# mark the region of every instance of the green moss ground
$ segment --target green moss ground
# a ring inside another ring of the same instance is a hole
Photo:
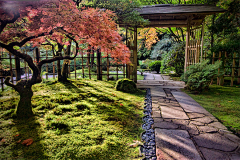
[[[108,82],[85,79],[71,80],[70,83],[60,83],[56,81],[47,81],[33,86],[34,95],[32,99],[33,109],[35,117],[25,121],[21,121],[14,119],[14,110],[17,104],[19,97],[16,92],[9,89],[1,93],[0,102],[0,159],[72,159],[95,160],[117,160],[140,159],[138,156],[139,152],[139,148],[131,148],[127,145],[134,142],[132,140],[140,140],[140,134],[143,130],[141,129],[145,91],[139,90],[133,94],[123,93],[114,89],[115,81]],[[22,141],[30,138],[33,139],[33,144],[26,146],[22,145]]]
[[[228,86],[225,86],[211,85],[209,91],[206,91],[198,94],[194,94],[187,91],[184,91],[189,95],[208,111],[224,124],[224,125],[240,137],[240,85],[236,85],[232,87]]]

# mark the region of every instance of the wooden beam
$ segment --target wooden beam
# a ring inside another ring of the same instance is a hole
[[[137,29],[135,26],[134,31],[134,42],[132,43],[134,43],[133,58],[133,77],[134,75],[133,79],[136,84],[137,82]]]

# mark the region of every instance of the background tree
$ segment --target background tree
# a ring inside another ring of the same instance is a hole
[[[121,38],[117,32],[116,23],[110,19],[115,15],[113,13],[107,10],[105,12],[97,9],[89,9],[80,11],[76,8],[76,4],[70,0],[56,0],[54,1],[47,1],[23,2],[15,1],[14,3],[7,1],[0,1],[1,6],[0,11],[1,16],[0,23],[0,46],[4,48],[14,55],[26,61],[33,72],[32,78],[28,80],[24,80],[18,81],[16,85],[12,84],[9,77],[5,79],[5,84],[15,89],[20,95],[20,100],[17,107],[16,112],[18,118],[26,118],[34,115],[33,114],[31,104],[31,99],[33,95],[32,89],[32,85],[42,82],[40,74],[42,65],[46,63],[50,63],[54,61],[68,59],[74,59],[78,53],[79,48],[78,43],[87,43],[93,46],[104,48],[106,50],[111,51],[111,55],[117,62],[128,63],[129,61],[129,51],[125,45],[121,43]],[[64,45],[62,38],[63,35],[76,43],[76,53],[72,56],[59,56],[53,55],[53,59],[45,59],[40,61],[36,64],[34,64],[32,57],[21,52],[19,48],[30,42],[34,42],[34,45],[39,45],[45,42],[45,36],[49,36]]]

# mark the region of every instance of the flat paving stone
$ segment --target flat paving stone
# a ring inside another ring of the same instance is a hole
[[[231,154],[230,156],[230,160],[240,160],[240,153],[238,154]]]
[[[196,121],[190,121],[189,125],[190,124],[191,125],[202,126],[206,125],[204,123]]]
[[[201,134],[197,136],[195,136],[193,137],[198,146],[212,149],[224,151],[226,152],[233,151],[237,148],[238,144],[231,141],[224,136],[223,136],[218,133],[212,133],[214,134],[208,133],[203,133],[205,134]]]
[[[190,135],[198,135],[199,133],[199,132],[196,126],[194,125],[188,125],[184,126],[181,126],[180,128],[188,131]]]
[[[184,126],[189,124],[189,120],[184,120],[174,119],[171,121],[175,124],[180,125],[184,125]]]
[[[205,115],[201,113],[188,113],[189,118],[191,118],[191,119],[204,117]]]
[[[222,123],[218,122],[214,122],[207,125],[220,129],[228,130],[227,129]]]
[[[214,121],[210,118],[208,117],[204,117],[200,118],[192,119],[193,121],[197,121],[203,123],[208,124]]]
[[[161,114],[160,110],[153,110],[152,113],[152,117],[155,117],[153,118],[157,117],[161,118],[162,117]]]
[[[189,119],[185,112],[178,110],[180,109],[176,107],[172,107],[160,106],[161,111],[162,113],[162,117],[165,118],[180,119]]]
[[[164,120],[161,118],[153,118],[154,122],[155,123],[162,122]]]
[[[240,146],[240,138],[237,136],[233,134],[229,134],[231,133],[228,134],[224,134],[224,136],[230,140],[239,144]],[[240,153],[240,147],[239,149],[239,155]]]
[[[156,128],[155,131],[156,148],[156,152],[158,159],[159,160],[202,160],[198,152],[187,131],[181,130],[172,130],[162,129]]]
[[[186,93],[182,92],[172,92],[172,94],[179,103],[183,109],[187,112],[201,113],[205,114],[203,113],[208,113],[207,111],[194,100],[188,95]]]
[[[166,95],[163,89],[164,88],[156,87],[154,88],[152,88],[151,91],[151,96],[153,97],[157,96],[157,97],[161,96],[166,97]]]
[[[155,128],[170,129],[177,129],[178,127],[179,126],[170,122],[166,122],[162,121],[164,122],[159,122],[155,123],[155,121],[153,127]]]
[[[207,126],[198,126],[198,128],[200,132],[211,133],[212,133],[219,131],[215,128]]]
[[[205,148],[201,147],[199,148],[203,155],[206,160],[230,160],[226,153],[213,150],[212,150]]]

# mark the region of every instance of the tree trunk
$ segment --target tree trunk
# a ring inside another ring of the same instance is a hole
[[[61,74],[62,76],[60,81],[65,82],[67,81],[68,75],[68,71],[69,73],[68,68],[68,64],[69,60],[64,60],[62,67],[62,71]],[[67,48],[65,52],[65,56],[68,55],[70,55],[71,45],[67,46]]]
[[[32,106],[31,101],[32,95],[33,97],[33,92],[31,87],[21,87],[23,88],[19,91],[18,91],[20,95],[20,100],[17,107],[16,112],[18,120],[19,119],[23,119],[28,118],[33,116]]]

